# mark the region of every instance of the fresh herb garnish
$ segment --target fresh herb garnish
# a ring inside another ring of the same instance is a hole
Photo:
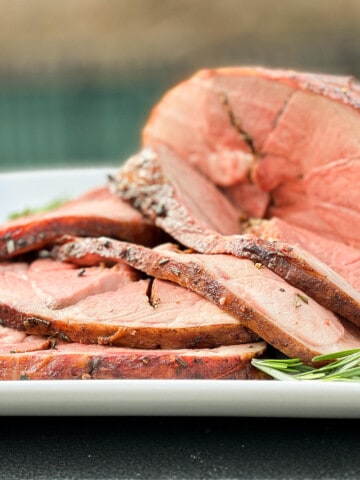
[[[65,199],[56,199],[45,205],[41,207],[37,208],[27,208],[21,211],[12,213],[8,215],[8,220],[12,220],[27,216],[38,213],[54,210],[58,208],[64,204],[64,203],[69,200],[64,198]]]
[[[349,350],[316,356],[312,359],[313,363],[322,363],[322,367],[313,367],[305,365],[299,358],[289,359],[252,359],[252,365],[277,380],[289,380],[293,381],[310,380],[333,381],[360,381],[360,349]],[[324,366],[323,362],[328,362]]]

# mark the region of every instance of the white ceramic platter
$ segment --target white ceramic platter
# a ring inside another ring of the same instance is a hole
[[[76,380],[60,381],[0,381],[0,415],[187,415],[206,416],[302,417],[325,418],[360,418],[360,383],[324,383],[316,381],[301,382],[204,380]],[[106,181],[107,174],[112,172],[112,167],[72,169],[9,173],[0,174],[0,221],[4,222],[9,213],[29,207],[39,207],[54,199],[65,198],[79,194],[93,187],[103,185]]]

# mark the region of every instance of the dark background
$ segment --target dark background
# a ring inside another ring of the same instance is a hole
[[[46,167],[110,164],[118,165],[139,146],[142,127],[152,107],[167,89],[200,68],[233,65],[260,65],[360,76],[359,48],[360,4],[359,0],[250,0],[84,0],[53,2],[46,0],[19,0],[15,2],[0,0],[0,170]]]

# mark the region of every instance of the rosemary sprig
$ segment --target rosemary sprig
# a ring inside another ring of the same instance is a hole
[[[355,349],[344,351],[331,353],[317,356],[312,359],[313,363],[328,362],[320,367],[313,367],[305,365],[299,358],[271,359],[253,359],[252,363],[255,367],[277,380],[284,380],[299,381],[310,380],[333,381],[360,381],[360,349]]]
[[[14,220],[19,218],[28,216],[33,214],[45,212],[57,209],[58,208],[68,201],[68,199],[66,198],[59,198],[53,200],[47,204],[42,206],[43,207],[35,208],[25,208],[24,210],[16,212],[10,213],[8,216],[8,220]]]

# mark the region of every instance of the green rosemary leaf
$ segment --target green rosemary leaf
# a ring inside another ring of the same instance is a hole
[[[337,372],[333,373],[335,374],[330,374],[326,376],[326,380],[330,380],[341,379],[350,378],[354,379],[354,378],[359,376],[360,374],[360,367],[355,367],[345,371]]]
[[[64,204],[69,199],[65,198],[58,198],[60,199],[55,199],[47,204],[41,207],[37,208],[27,208],[21,211],[11,213],[8,217],[9,220],[14,220],[23,217],[38,213],[54,210],[58,208]]]
[[[301,370],[303,366],[301,362],[294,362],[290,361],[293,359],[290,359],[289,363],[285,360],[258,360],[262,363],[260,365],[264,368],[272,369],[275,371],[279,371],[289,373],[294,373],[296,374],[302,371],[303,370]],[[255,362],[257,361],[256,359]]]
[[[336,368],[339,371],[344,371],[360,365],[360,353],[357,354],[349,355],[350,356],[343,359],[333,363],[335,369]]]
[[[320,355],[313,358],[314,363],[327,361],[328,363],[319,367],[312,367],[303,364],[299,358],[287,359],[255,359],[251,362],[255,367],[266,373],[275,379],[280,380],[290,380],[301,381],[310,380],[333,381],[360,381],[360,349],[353,349],[324,355]]]
[[[288,373],[285,373],[283,370],[270,366],[261,360],[257,359],[253,359],[252,362],[253,365],[260,370],[265,373],[277,380],[297,380],[295,376]]]
[[[337,352],[335,352],[328,354],[322,354],[324,355],[315,356],[312,360],[314,363],[331,360],[335,360],[349,355],[355,353],[360,353],[360,349],[353,349],[349,350]]]
[[[325,372],[318,371],[315,369],[312,371],[306,372],[298,374],[297,377],[298,380],[315,380],[322,379],[327,376]]]

